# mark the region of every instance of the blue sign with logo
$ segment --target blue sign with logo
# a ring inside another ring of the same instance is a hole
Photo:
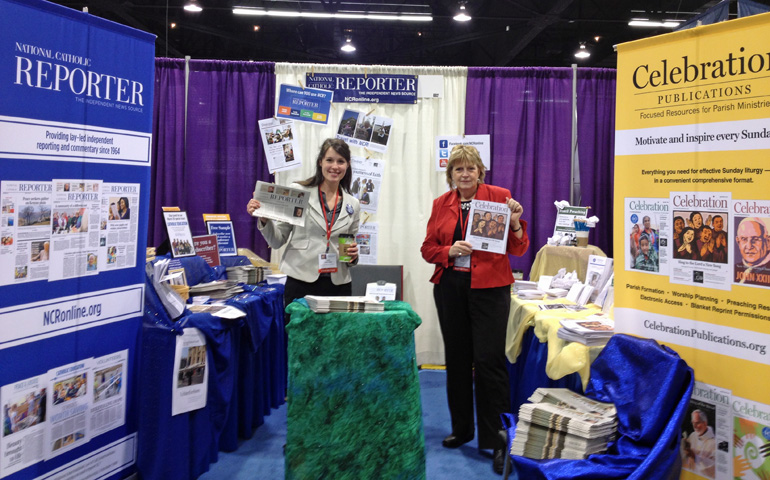
[[[359,74],[314,73],[316,74],[306,74],[306,86],[334,91],[334,100],[339,103],[380,103],[413,104],[417,102],[417,87],[418,77],[414,75]]]
[[[284,84],[280,85],[279,98],[277,109],[277,117],[327,125],[333,96],[333,92],[321,89],[297,87]]]

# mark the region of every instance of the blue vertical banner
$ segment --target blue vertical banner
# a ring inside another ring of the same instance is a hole
[[[0,464],[0,479],[123,478],[136,470],[138,357],[144,296],[144,273],[150,181],[155,36],[40,0],[0,0],[0,293]]]

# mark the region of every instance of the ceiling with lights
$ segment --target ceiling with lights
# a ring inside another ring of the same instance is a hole
[[[400,65],[523,66],[567,66],[616,67],[614,45],[672,31],[675,26],[716,5],[719,1],[689,0],[616,1],[604,0],[395,0],[363,1],[316,0],[96,0],[54,2],[126,25],[157,35],[156,56],[207,59]],[[641,20],[651,25],[633,26],[628,23]],[[735,6],[731,5],[730,18],[735,18]]]

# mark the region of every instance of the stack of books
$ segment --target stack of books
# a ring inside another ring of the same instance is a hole
[[[251,265],[243,265],[239,266],[227,267],[226,272],[227,278],[236,282],[252,285],[256,285],[264,279],[264,270],[262,267],[258,267]]]
[[[378,301],[370,297],[362,296],[318,296],[308,295],[304,297],[310,307],[315,313],[341,312],[377,312],[384,311],[384,303]]]
[[[606,344],[614,333],[614,320],[610,319],[606,314],[595,314],[581,320],[569,319],[563,319],[560,321],[561,327],[557,332],[557,337],[569,341],[581,343],[588,346],[598,346]]]
[[[212,299],[228,299],[239,293],[244,291],[242,287],[238,286],[237,282],[230,280],[218,280],[211,282],[203,283],[190,287],[189,294],[191,296],[207,296]]]
[[[538,388],[529,399],[532,403],[523,404],[520,408],[515,436],[510,453],[535,459],[582,459],[590,455],[606,451],[608,443],[615,438],[617,430],[617,415],[614,405],[596,401],[566,389],[558,388]]]

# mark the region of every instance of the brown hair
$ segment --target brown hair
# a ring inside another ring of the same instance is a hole
[[[321,164],[325,156],[326,151],[331,148],[345,159],[348,167],[344,176],[340,182],[340,185],[345,192],[350,193],[350,189],[352,176],[351,159],[351,155],[349,147],[346,142],[340,139],[328,138],[322,144],[316,160],[316,171],[314,175],[298,183],[306,187],[317,186],[321,185],[324,180]]]
[[[469,164],[476,167],[479,172],[479,183],[483,183],[486,169],[476,148],[472,146],[462,145],[457,145],[452,148],[446,170],[446,179],[450,189],[455,187],[452,178],[452,170],[459,164]]]

